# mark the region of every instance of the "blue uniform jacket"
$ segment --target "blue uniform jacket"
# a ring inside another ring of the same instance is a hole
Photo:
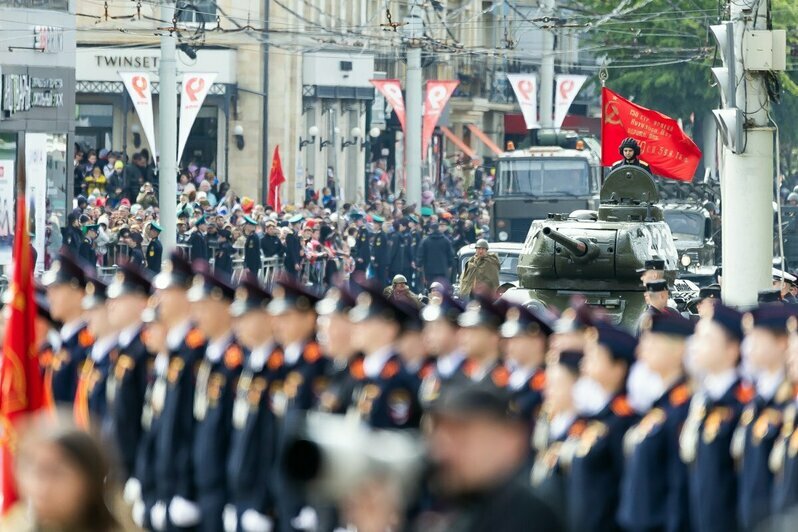
[[[383,429],[418,428],[420,421],[421,411],[417,395],[417,388],[415,384],[415,376],[407,372],[398,354],[393,354],[386,362],[379,375],[375,378],[367,377],[363,371],[363,360],[356,360],[353,366],[353,374],[357,380],[353,394],[353,406],[357,411],[363,421],[373,428]]]
[[[86,359],[94,340],[84,324],[69,338],[64,340],[58,353],[53,356],[50,364],[45,373],[45,381],[55,403],[66,403],[71,406],[75,398],[78,379],[78,370]]]

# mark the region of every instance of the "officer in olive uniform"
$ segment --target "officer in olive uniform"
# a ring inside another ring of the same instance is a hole
[[[618,517],[619,523],[627,530],[660,530],[668,532],[677,532],[690,529],[687,467],[680,459],[678,446],[679,434],[687,416],[692,392],[683,369],[683,361],[687,339],[694,331],[694,323],[679,316],[660,313],[647,317],[643,322],[638,351],[639,363],[643,363],[659,377],[656,388],[659,393],[639,423],[630,429],[624,439],[626,458]]]
[[[461,329],[461,345],[466,355],[467,360],[463,368],[464,375],[469,379],[476,382],[492,382],[496,387],[505,388],[509,382],[509,372],[501,359],[499,330],[504,320],[504,314],[488,295],[477,294],[475,298],[466,306],[466,310],[458,318],[458,324]]]
[[[577,439],[570,467],[568,487],[568,522],[573,530],[594,531],[618,530],[617,515],[624,459],[622,442],[626,432],[638,419],[628,402],[625,393],[625,382],[631,365],[635,359],[636,339],[624,331],[610,324],[598,321],[588,335],[581,370],[582,378],[594,383],[591,391],[583,388],[574,390],[574,400],[584,427]]]
[[[350,214],[350,219],[355,223],[358,228],[355,247],[352,251],[352,255],[355,260],[355,271],[367,272],[371,259],[371,249],[369,233],[363,222],[363,215],[357,211]]]
[[[196,503],[200,510],[199,530],[211,532],[223,529],[223,510],[229,498],[226,465],[232,429],[232,413],[235,391],[244,360],[243,351],[232,333],[232,318],[229,309],[234,297],[235,290],[223,277],[212,272],[206,261],[193,261],[193,267],[195,275],[192,286],[187,295],[192,305],[192,314],[199,329],[208,340],[203,358],[198,367],[193,401],[194,435],[192,443],[193,481],[196,487]],[[175,522],[178,513],[177,509],[170,507],[170,516]]]
[[[435,364],[429,373],[425,375],[420,387],[419,397],[422,405],[426,408],[431,402],[438,398],[443,388],[452,381],[465,380],[464,369],[466,362],[466,356],[458,342],[458,336],[459,330],[458,319],[465,309],[461,301],[453,298],[449,290],[443,289],[432,297],[429,304],[422,309],[421,316],[425,326],[423,331],[425,344],[428,351],[435,358]]]
[[[262,268],[261,249],[261,245],[260,238],[256,232],[257,222],[249,216],[243,216],[244,224],[244,233],[246,237],[244,253],[244,267],[257,276]]]
[[[743,529],[751,530],[761,525],[770,514],[773,477],[769,464],[772,449],[782,427],[782,419],[785,408],[793,402],[793,388],[785,373],[788,343],[787,330],[787,320],[795,311],[782,305],[762,305],[744,316],[744,325],[746,329],[746,362],[755,375],[755,398],[744,408],[733,442],[733,453],[738,461],[740,470],[738,497],[739,521]]]
[[[271,319],[266,309],[272,298],[252,274],[246,273],[237,291],[230,311],[235,320],[234,327],[237,337],[247,350],[246,360],[236,390],[232,413],[232,432],[227,463],[227,479],[229,487],[229,498],[224,515],[225,530],[269,530],[275,525],[276,497],[272,480],[275,475],[277,437],[275,417],[271,411],[269,389],[274,377],[280,373],[283,363],[283,351],[274,341]]]
[[[738,529],[737,493],[738,483],[731,447],[732,438],[744,407],[754,396],[753,390],[741,380],[737,367],[740,359],[740,346],[743,339],[742,313],[718,303],[702,316],[696,326],[696,331],[691,340],[691,364],[702,377],[699,390],[692,398],[688,415],[681,432],[680,447],[682,460],[689,465],[690,504],[693,529],[699,531],[725,531]]]
[[[93,268],[96,266],[97,260],[97,256],[94,247],[94,241],[97,237],[99,226],[98,224],[87,224],[83,226],[83,237],[80,244],[78,252],[78,256],[89,265]]]
[[[145,273],[133,263],[123,263],[107,290],[109,313],[111,319],[118,331],[116,352],[118,356],[112,364],[107,383],[108,419],[109,427],[120,454],[120,458],[123,469],[123,478],[133,474],[135,468],[136,454],[141,440],[142,426],[141,422],[146,390],[150,377],[154,356],[145,346],[142,336],[143,325],[140,318],[141,312],[146,308],[151,289],[151,285]]]
[[[154,274],[160,273],[162,266],[163,246],[159,239],[162,229],[162,227],[156,222],[154,221],[149,224],[148,232],[148,236],[150,240],[147,246],[145,261],[146,260],[147,269]]]
[[[548,339],[552,332],[550,317],[521,305],[512,305],[507,309],[505,322],[500,329],[501,335],[505,340],[505,351],[507,360],[513,363],[514,368],[509,377],[508,386],[511,391],[513,401],[523,419],[527,420],[531,430],[535,420],[538,416],[543,400],[542,394],[545,386],[545,356],[548,349]]]
[[[384,219],[377,215],[372,215],[373,222],[376,226],[372,240],[371,253],[371,265],[374,277],[377,281],[379,285],[384,286],[387,284],[388,274],[388,263],[389,253],[388,238],[382,227]]]
[[[117,355],[115,350],[117,339],[109,318],[106,306],[107,296],[107,285],[95,275],[89,275],[85,294],[81,306],[87,319],[87,328],[95,339],[84,362],[78,371],[78,381],[74,403],[74,415],[76,424],[83,429],[89,429],[93,422],[99,426],[106,414],[106,381],[111,366]]]
[[[204,260],[208,260],[208,255],[207,228],[207,221],[205,216],[201,216],[194,223],[195,229],[189,237],[188,242],[191,254],[190,256],[191,260],[196,260],[200,259]]]
[[[156,480],[156,499],[149,516],[154,528],[175,530],[196,526],[201,518],[200,510],[195,503],[197,494],[193,481],[194,476],[192,454],[195,429],[195,422],[193,414],[196,373],[205,353],[206,339],[202,332],[195,327],[190,317],[191,306],[186,295],[193,282],[194,276],[191,266],[180,254],[172,253],[169,262],[153,282],[159,300],[160,317],[167,330],[166,342],[169,358],[166,370],[166,385],[163,400],[159,397],[157,403],[163,402],[154,444],[153,474]]]
[[[87,280],[82,266],[70,252],[64,250],[48,272],[43,275],[43,283],[46,288],[52,316],[63,323],[60,331],[61,343],[57,354],[52,357],[51,364],[45,370],[44,378],[45,384],[45,393],[50,403],[63,403],[71,407],[76,393],[79,370],[95,340],[87,329],[82,313],[81,304]]]
[[[354,371],[359,378],[353,396],[353,410],[370,426],[376,428],[418,428],[420,420],[420,408],[417,397],[418,390],[414,375],[408,372],[402,359],[396,349],[395,345],[402,331],[403,310],[383,296],[380,286],[362,280],[360,285],[363,290],[357,297],[357,304],[348,315],[354,325],[354,338],[363,354],[362,369]]]
[[[622,157],[623,158],[612,165],[611,170],[614,170],[622,166],[637,166],[649,172],[651,171],[649,164],[639,159],[641,149],[637,141],[633,138],[629,137],[622,141],[619,147],[619,152]]]

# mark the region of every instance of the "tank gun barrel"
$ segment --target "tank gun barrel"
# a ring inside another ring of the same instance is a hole
[[[565,235],[550,227],[544,227],[542,231],[544,235],[551,239],[564,248],[575,258],[591,258],[598,253],[598,247],[591,243],[575,239]]]

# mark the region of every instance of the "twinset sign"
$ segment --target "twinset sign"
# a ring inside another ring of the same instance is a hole
[[[2,96],[0,103],[4,117],[9,117],[15,113],[28,111],[34,108],[58,108],[64,106],[64,80],[60,78],[33,77],[27,74],[5,74],[0,77]]]
[[[63,28],[51,26],[35,26],[33,31],[34,37],[33,48],[44,53],[55,53],[62,52],[64,48],[64,35]]]

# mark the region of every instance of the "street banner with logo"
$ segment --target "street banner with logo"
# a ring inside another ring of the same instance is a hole
[[[561,128],[562,124],[573,101],[587,79],[587,76],[581,75],[557,75],[556,80],[555,107],[554,112],[554,127],[558,129]]]
[[[688,182],[692,180],[701,157],[701,151],[693,141],[684,133],[675,120],[663,114],[632,103],[607,88],[602,88],[602,165],[609,166],[620,160],[619,147],[622,141],[628,137],[634,138],[639,144],[641,148],[640,158],[649,164],[652,172],[660,176]]]
[[[536,129],[540,127],[538,119],[537,90],[537,80],[535,74],[531,73],[527,74],[507,74],[507,77],[513,89],[522,112],[527,129]]]
[[[426,82],[426,92],[423,115],[422,132],[422,159],[426,159],[427,149],[436,125],[449,99],[456,88],[459,84],[459,80],[435,80]]]
[[[121,77],[133,103],[146,138],[153,154],[157,154],[157,148],[155,142],[153,107],[150,78],[148,72],[119,72]]]
[[[179,124],[177,164],[179,163],[193,124],[217,75],[216,73],[186,73],[183,78],[181,93]]]
[[[47,134],[41,133],[26,133],[25,138],[26,189],[25,196],[28,202],[28,219],[29,231],[32,236],[33,244],[37,254],[37,260],[35,265],[35,272],[43,271],[45,262],[46,218],[47,161]]]
[[[393,109],[401,125],[403,131],[405,131],[405,106],[400,81],[396,79],[369,80],[375,88],[382,94]]]

